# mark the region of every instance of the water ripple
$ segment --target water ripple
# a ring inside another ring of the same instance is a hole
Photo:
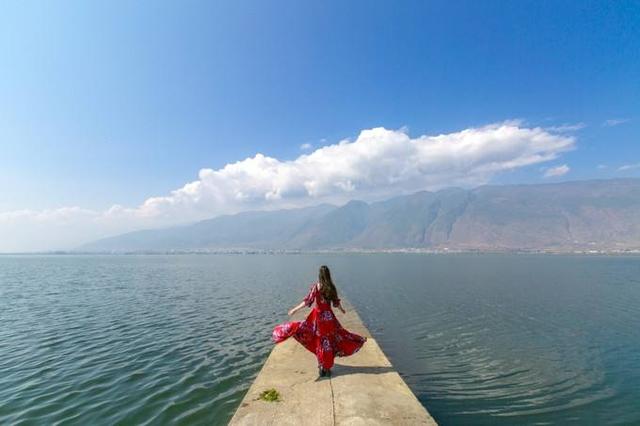
[[[0,256],[0,402],[0,424],[174,424],[179,425],[226,424],[272,347],[269,337],[272,325],[284,319],[286,310],[303,296],[318,264],[331,264],[340,289],[349,297],[400,373],[441,424],[494,424],[640,423],[640,334],[637,319],[640,312],[640,258],[517,256],[329,255],[296,256],[253,256]]]

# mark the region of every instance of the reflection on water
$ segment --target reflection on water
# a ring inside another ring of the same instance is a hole
[[[339,288],[354,305],[406,381],[441,424],[557,424],[640,423],[640,337],[638,319],[640,296],[640,257],[525,256],[521,255],[402,255],[395,254],[325,255],[179,256],[0,256],[0,423],[67,421],[71,424],[226,424],[271,348],[269,337],[272,326],[284,319],[286,310],[303,296],[320,263],[331,265]]]

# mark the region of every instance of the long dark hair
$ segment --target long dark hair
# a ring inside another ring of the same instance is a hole
[[[320,291],[322,295],[325,300],[330,301],[337,300],[338,298],[337,290],[331,278],[330,270],[326,265],[322,265],[319,270],[319,275]]]

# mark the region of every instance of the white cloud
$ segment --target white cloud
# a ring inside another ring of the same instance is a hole
[[[617,170],[620,171],[625,171],[632,170],[640,168],[640,163],[636,163],[634,164],[628,164],[620,166]]]
[[[300,149],[304,151],[307,151],[313,148],[313,145],[309,143],[305,143],[300,145]]]
[[[629,119],[621,118],[616,118],[612,119],[609,119],[604,121],[602,125],[604,126],[602,127],[612,127],[620,125],[626,123],[630,121]]]
[[[544,176],[545,178],[562,176],[566,174],[570,171],[570,167],[566,164],[561,165],[550,168],[545,171]]]
[[[357,138],[322,147],[293,160],[285,161],[261,154],[227,165],[219,169],[201,169],[196,180],[163,196],[151,197],[137,207],[114,206],[103,212],[84,210],[76,207],[36,212],[26,210],[15,212],[0,213],[0,234],[13,236],[0,239],[0,251],[68,247],[102,236],[136,229],[170,225],[203,219],[222,214],[254,209],[268,209],[311,205],[321,202],[341,203],[354,198],[370,200],[426,189],[434,190],[451,186],[471,187],[486,183],[497,173],[553,160],[575,147],[575,138],[539,128],[528,128],[515,121],[484,126],[447,134],[411,138],[406,130],[390,130],[382,128],[363,130]],[[30,232],[34,223],[44,231],[39,234]],[[559,166],[559,175],[568,172],[568,166]],[[45,231],[49,228],[63,230],[59,232]],[[20,239],[20,231],[29,237]],[[77,232],[69,230],[75,225]]]
[[[568,132],[572,132],[580,130],[586,127],[586,124],[585,124],[581,122],[572,124],[567,123],[557,126],[555,126],[545,127],[545,130],[552,132],[563,133]]]

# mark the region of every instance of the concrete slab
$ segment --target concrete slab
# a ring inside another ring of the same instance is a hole
[[[267,425],[300,425],[321,426],[328,425],[436,425],[436,423],[392,366],[351,305],[343,299],[346,314],[335,312],[341,324],[350,331],[366,336],[368,340],[359,352],[350,357],[336,358],[331,378],[318,378],[316,357],[291,338],[275,346],[230,422],[232,426]],[[258,399],[261,392],[272,388],[279,392],[282,401],[268,402]],[[304,310],[295,316],[293,320],[303,320],[310,310]]]

